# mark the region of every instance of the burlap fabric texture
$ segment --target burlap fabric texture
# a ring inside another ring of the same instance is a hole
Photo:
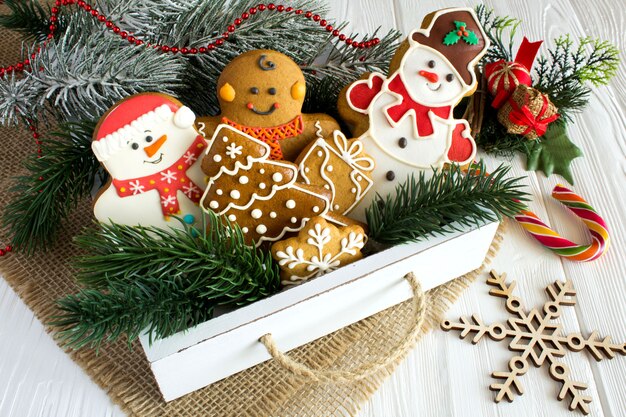
[[[315,383],[284,370],[274,361],[269,361],[166,404],[161,397],[147,361],[139,344],[135,343],[132,350],[128,349],[125,339],[114,344],[103,347],[98,355],[87,349],[68,353],[96,383],[100,385],[121,408],[131,416],[194,416],[315,416],[354,415],[402,359],[401,356],[380,372],[352,383]],[[54,300],[77,290],[70,264],[77,252],[71,243],[72,236],[92,221],[91,203],[85,200],[67,221],[56,245],[48,253],[39,253],[29,258],[15,252],[0,258],[0,273],[44,324],[55,313]],[[290,352],[289,357],[315,369],[351,370],[370,362],[380,361],[389,355],[389,347],[400,343],[406,335],[408,323],[413,321],[414,309],[409,301]],[[14,176],[22,172],[20,161],[29,153],[35,151],[36,146],[26,130],[21,128],[0,128],[0,211],[11,198],[7,191]],[[425,301],[426,314],[422,326],[422,334],[437,326],[448,307],[477,276],[476,271],[428,292]],[[0,31],[0,64],[5,65],[17,61],[20,44],[18,37],[5,31]],[[501,237],[500,231],[489,253],[488,259],[494,256]],[[6,231],[0,231],[0,242],[7,242]]]

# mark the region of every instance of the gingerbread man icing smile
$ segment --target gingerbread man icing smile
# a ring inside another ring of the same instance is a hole
[[[271,147],[271,159],[294,161],[304,147],[316,138],[316,124],[321,128],[322,134],[329,135],[340,126],[333,118],[324,114],[301,114],[306,91],[305,77],[297,64],[284,54],[269,50],[253,50],[238,56],[225,67],[217,82],[218,98],[222,113],[212,117],[202,117],[197,120],[198,129],[205,137],[210,138],[219,123],[227,124],[249,135],[266,143]]]

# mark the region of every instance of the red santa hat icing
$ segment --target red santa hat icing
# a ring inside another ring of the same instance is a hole
[[[489,48],[490,43],[474,11],[470,8],[450,8],[437,11],[426,16],[423,22],[423,28],[413,31],[409,37],[411,43],[418,43],[431,48],[442,54],[451,64],[459,76],[467,86],[473,87],[476,82],[474,67]]]
[[[174,125],[182,129],[192,127],[195,121],[195,116],[191,109],[183,105],[175,99],[160,93],[142,93],[130,97],[117,104],[105,114],[99,123],[94,133],[94,139],[92,143],[92,150],[99,161],[104,161],[108,159],[115,153],[127,146],[133,138],[137,139],[143,135],[145,130],[149,130],[156,124],[173,119]]]

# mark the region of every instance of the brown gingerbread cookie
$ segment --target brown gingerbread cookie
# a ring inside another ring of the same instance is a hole
[[[199,205],[205,210],[211,210],[240,227],[247,243],[255,242],[258,247],[264,242],[271,242],[281,239],[286,233],[300,231],[311,217],[327,214],[330,203],[330,193],[323,188],[296,183],[297,175],[297,166],[291,162],[270,160],[271,149],[267,144],[239,131],[232,127],[224,124],[218,126],[210,142],[202,162],[202,170],[207,176],[207,187]]]
[[[299,284],[309,279],[325,274],[362,258],[361,250],[364,246],[367,240],[364,230],[359,226],[336,227],[321,217],[313,217],[298,234],[298,236],[274,243],[271,248],[272,256],[280,264],[282,285],[294,285]]]
[[[270,50],[253,50],[242,54],[234,59],[225,67],[218,80],[217,87],[221,112],[218,116],[198,118],[196,125],[198,129],[205,137],[210,138],[219,124],[228,124],[245,133],[268,144],[272,150],[271,159],[293,161],[308,144],[316,138],[316,123],[326,135],[340,127],[332,117],[325,114],[303,114],[302,110],[306,89],[305,78],[298,65],[284,54]]]
[[[334,131],[329,139],[320,138],[306,147],[296,161],[299,169],[299,177],[304,183],[323,187],[331,191],[331,211],[337,214],[347,215],[354,207],[365,195],[372,186],[371,173],[375,166],[375,161],[364,152],[362,143],[357,139],[348,140],[341,131]]]

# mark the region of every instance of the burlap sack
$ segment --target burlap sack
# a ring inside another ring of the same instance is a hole
[[[368,378],[350,384],[310,383],[306,378],[298,377],[283,369],[273,359],[167,404],[163,401],[140,345],[135,343],[132,350],[128,350],[125,339],[119,342],[102,348],[98,357],[93,351],[85,349],[67,353],[109,394],[110,398],[131,416],[220,416],[314,416],[353,415],[393,370],[404,355],[397,356],[390,365]],[[55,313],[54,300],[77,290],[70,263],[76,252],[71,243],[72,236],[92,220],[90,201],[85,201],[67,221],[56,245],[48,253],[39,253],[29,258],[15,252],[0,258],[0,273],[44,324]],[[289,356],[315,369],[354,369],[365,363],[380,361],[389,355],[389,347],[399,343],[406,336],[407,326],[414,318],[413,306],[408,302],[384,311],[374,316],[290,352]],[[36,152],[36,145],[25,128],[9,129],[0,127],[0,208],[5,206],[11,197],[7,191],[13,177],[22,171],[20,161],[29,153]],[[447,308],[476,277],[476,271],[428,292],[426,296],[426,315],[422,327],[422,334],[438,324]],[[0,30],[0,66],[17,61],[20,44],[18,36]],[[494,256],[501,237],[500,231],[489,253],[488,259]],[[0,244],[9,241],[5,231],[0,231]]]

